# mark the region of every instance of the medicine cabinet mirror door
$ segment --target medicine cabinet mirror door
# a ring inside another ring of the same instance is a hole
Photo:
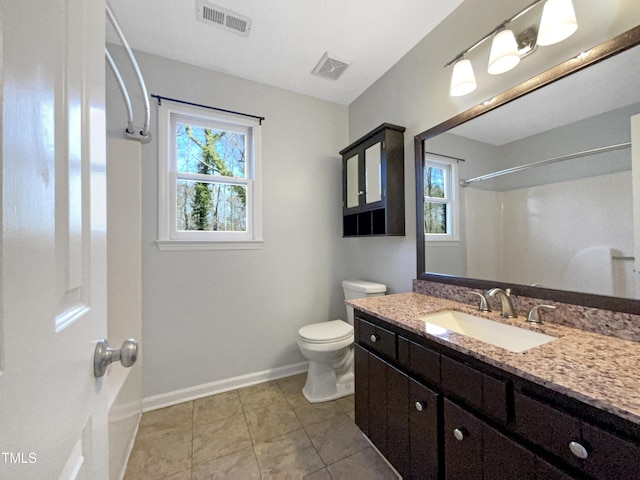
[[[382,142],[377,142],[346,160],[346,209],[352,209],[377,207],[377,204],[382,204],[383,198],[383,193]]]
[[[359,176],[359,155],[357,154],[346,160],[346,195],[345,200],[347,209],[357,209],[359,206],[361,194]]]
[[[365,177],[365,191],[364,189],[365,203],[368,206],[380,202],[383,196],[382,193],[382,156],[381,143],[378,142],[364,150],[364,155]]]

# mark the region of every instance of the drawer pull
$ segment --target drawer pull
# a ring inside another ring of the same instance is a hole
[[[588,452],[584,446],[577,442],[573,441],[569,443],[569,448],[573,454],[574,455],[578,458],[583,459],[587,459],[588,457]]]
[[[421,412],[426,406],[426,402],[421,401],[417,401],[415,404],[415,407],[417,411]]]
[[[370,337],[371,342],[375,343],[378,339],[376,335],[374,334],[373,333]]]
[[[456,428],[453,431],[454,436],[458,441],[462,441],[465,437],[464,433],[464,429],[460,429]]]

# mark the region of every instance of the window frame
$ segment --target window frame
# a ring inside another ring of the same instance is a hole
[[[444,198],[428,197],[425,190],[423,202],[439,203],[447,205],[447,220],[448,232],[439,234],[428,233],[424,233],[424,242],[456,242],[460,240],[458,189],[458,164],[457,160],[431,153],[425,151],[424,156],[422,176],[424,177],[426,169],[430,166],[445,170],[444,194]],[[423,207],[423,223],[426,213],[426,208]]]
[[[158,205],[159,218],[157,246],[162,250],[225,250],[256,249],[263,247],[262,226],[261,151],[261,128],[259,120],[247,117],[215,111],[201,107],[181,104],[164,99],[158,109],[159,182]],[[178,180],[197,181],[227,185],[246,185],[246,223],[247,230],[242,232],[222,231],[177,230],[177,184]],[[247,149],[244,178],[181,172],[177,172],[176,127],[177,123],[240,133],[247,135]]]

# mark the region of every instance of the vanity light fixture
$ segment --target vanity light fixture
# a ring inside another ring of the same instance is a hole
[[[577,30],[577,22],[573,5],[571,0],[537,0],[517,14],[503,22],[497,27],[471,46],[464,50],[444,66],[445,69],[453,65],[450,92],[450,96],[461,96],[472,92],[477,86],[471,62],[467,57],[469,53],[487,40],[492,38],[492,42],[488,67],[488,73],[494,75],[504,73],[514,68],[519,63],[521,59],[534,52],[538,45],[545,46],[557,43],[567,38]],[[542,3],[544,4],[540,25],[538,29],[530,27],[516,35],[508,25]]]

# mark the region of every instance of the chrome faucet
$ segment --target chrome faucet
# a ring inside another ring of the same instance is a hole
[[[511,301],[511,290],[509,289],[504,290],[497,288],[493,288],[488,291],[487,294],[492,297],[498,297],[501,302],[501,307],[502,311],[501,316],[505,318],[515,318],[518,316],[514,310],[513,305]]]

